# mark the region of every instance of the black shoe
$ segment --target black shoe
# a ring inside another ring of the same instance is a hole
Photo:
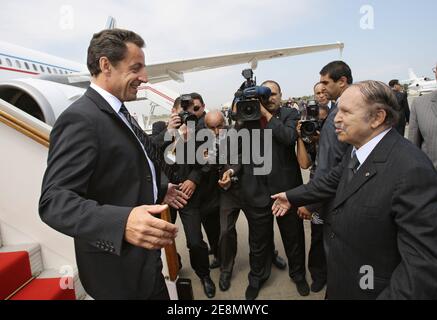
[[[310,289],[308,284],[306,280],[301,280],[303,281],[295,282],[298,293],[302,296],[308,296],[310,293]]]
[[[206,276],[201,279],[202,286],[203,284],[204,291],[207,297],[211,299],[211,298],[215,297],[216,289],[215,285],[210,276]]]
[[[246,300],[255,300],[258,296],[260,288],[258,287],[253,287],[250,285],[249,285],[246,290],[245,296],[246,298]]]
[[[219,287],[221,291],[225,291],[229,290],[231,283],[231,274],[227,273],[221,273],[219,283]]]
[[[209,267],[211,268],[209,269],[216,269],[220,267],[220,260],[219,262],[218,258],[214,257],[214,259],[212,263],[211,263]]]
[[[281,270],[285,270],[287,266],[287,264],[283,258],[278,255],[278,251],[275,251],[274,254],[272,263],[279,269]]]
[[[326,281],[325,281],[315,280],[317,281],[313,281],[313,283],[311,285],[311,291],[315,293],[317,293],[321,292],[324,288],[326,284]]]

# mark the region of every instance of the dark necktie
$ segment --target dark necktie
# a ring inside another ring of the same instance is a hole
[[[142,144],[148,156],[153,163],[158,166],[160,170],[164,172],[169,179],[173,179],[175,173],[177,169],[177,165],[168,165],[165,161],[164,157],[164,153],[155,145],[152,142],[146,133],[142,129],[139,125],[137,121],[132,117],[127,109],[123,103],[120,110],[120,111],[127,120],[136,136]]]
[[[356,152],[354,152],[354,154],[352,158],[350,160],[348,164],[347,177],[347,182],[349,183],[351,181],[358,170],[360,163],[357,157]]]

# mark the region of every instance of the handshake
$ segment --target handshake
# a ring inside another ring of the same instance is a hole
[[[274,216],[278,217],[282,217],[289,213],[292,207],[292,205],[288,200],[285,192],[283,193],[278,194],[271,196],[274,201],[272,208],[272,212]],[[312,213],[309,211],[304,207],[300,207],[299,209],[298,207],[297,213],[300,218],[304,220],[311,220],[312,218]]]

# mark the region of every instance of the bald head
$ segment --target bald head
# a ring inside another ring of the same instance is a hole
[[[212,111],[208,113],[207,113],[205,117],[205,124],[207,128],[213,131],[216,136],[218,136],[220,132],[220,130],[224,128],[225,124],[225,119],[223,114],[219,111]]]

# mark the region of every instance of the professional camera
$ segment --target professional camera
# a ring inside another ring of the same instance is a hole
[[[196,126],[197,125],[198,119],[196,115],[188,111],[188,110],[193,104],[193,100],[191,96],[186,94],[181,96],[181,106],[183,110],[179,115],[183,124],[188,125],[188,122],[194,122]]]
[[[254,80],[254,74],[252,69],[247,69],[242,72],[243,76],[246,80],[235,94],[234,103],[232,104],[236,104],[236,113],[233,113],[233,120],[244,122],[260,120],[261,118],[261,107],[260,103],[267,103],[271,95],[271,90],[266,87],[261,87],[256,85],[256,80]]]
[[[319,119],[319,108],[318,104],[314,101],[310,101],[305,108],[305,113],[304,118],[302,122],[301,129],[301,135],[303,139],[310,139],[317,135],[317,131],[320,131],[322,127],[322,123]]]

